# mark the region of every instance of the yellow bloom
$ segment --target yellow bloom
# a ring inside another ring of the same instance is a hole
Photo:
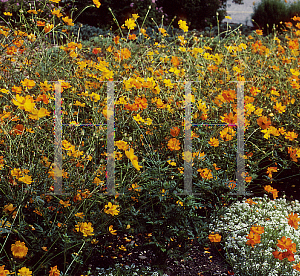
[[[62,0],[51,0],[49,1],[56,3],[58,3]]]
[[[32,275],[32,271],[31,271],[27,268],[25,267],[23,267],[17,271],[19,272],[18,275],[21,276],[31,276]]]
[[[16,96],[16,100],[14,99],[11,101],[21,109],[30,112],[34,108],[35,104],[33,101],[32,97],[29,95],[26,96],[26,98],[23,97],[18,94]]]
[[[98,0],[93,0],[93,2],[96,6],[98,9],[101,5],[101,4]]]
[[[74,23],[72,23],[72,19],[67,16],[65,17],[62,18],[62,19],[66,24],[70,26],[74,26]]]
[[[115,144],[118,148],[118,149],[123,150],[127,150],[128,148],[129,147],[127,142],[120,140],[118,141],[116,141]]]
[[[233,19],[229,16],[225,16],[226,19]]]
[[[11,249],[12,253],[15,258],[22,258],[26,256],[28,251],[28,249],[25,244],[25,243],[20,241],[16,241],[15,243],[11,245]]]
[[[37,14],[37,11],[35,10],[29,10],[27,11],[28,13]]]
[[[47,33],[51,31],[53,29],[54,25],[52,24],[47,23],[45,27],[44,28],[45,33]]]
[[[55,9],[50,12],[52,13],[50,14],[55,15],[60,18],[60,17],[64,16],[63,15],[59,9],[55,10],[57,9]]]
[[[12,13],[8,12],[4,12],[4,15],[8,16],[12,16]]]
[[[86,222],[82,223],[78,223],[75,227],[76,231],[79,232],[83,233],[84,238],[85,237],[89,236],[94,235],[93,230],[93,228],[91,222],[87,223]]]
[[[35,84],[34,80],[30,80],[26,78],[24,81],[20,81],[22,82],[20,83],[28,89],[32,89],[35,85]]]
[[[116,232],[118,231],[113,229],[113,225],[110,225],[109,228],[109,232],[113,235],[117,235]]]
[[[49,276],[60,276],[60,272],[57,267],[58,266],[51,267],[51,270],[49,272]]]
[[[178,25],[179,23],[180,30],[181,28],[184,32],[188,32],[188,26],[186,25],[186,21],[179,20]]]
[[[50,116],[50,112],[48,112],[48,110],[44,108],[39,109],[41,110],[33,109],[29,112],[31,112],[31,114],[29,114],[29,118],[32,119],[38,120],[43,117],[48,116]]]
[[[120,211],[119,210],[119,205],[113,205],[110,201],[106,206],[105,204],[104,211],[105,213],[110,214],[113,216],[118,215]]]
[[[32,177],[27,175],[26,175],[22,177],[17,180],[26,184],[30,184],[34,181],[32,181]]]
[[[134,19],[130,18],[125,21],[125,25],[128,29],[133,30],[134,29],[136,25],[134,21]]]
[[[132,148],[128,151],[125,151],[126,156],[130,159],[134,167],[139,171],[142,166],[139,166],[138,163],[138,157],[134,155],[134,151]]]

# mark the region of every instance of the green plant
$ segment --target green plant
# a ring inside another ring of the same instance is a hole
[[[272,33],[274,28],[281,33],[285,26],[283,22],[287,21],[291,18],[290,13],[290,9],[288,5],[282,0],[263,0],[260,2],[255,4],[254,8],[254,12],[252,16],[253,25],[257,25],[259,28],[263,29],[265,35]]]

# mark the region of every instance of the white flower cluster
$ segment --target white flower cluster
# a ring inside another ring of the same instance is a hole
[[[293,212],[300,216],[300,205],[299,201],[288,202],[282,198],[274,200],[270,200],[266,194],[263,198],[253,198],[253,204],[242,202],[236,202],[229,207],[224,209],[224,212],[218,217],[213,218],[209,226],[210,232],[221,234],[225,252],[225,256],[232,265],[236,276],[247,276],[251,275],[268,276],[282,276],[286,275],[293,276],[300,275],[300,272],[292,267],[300,262],[300,225],[297,230],[288,224],[288,215]],[[277,251],[282,252],[287,251],[280,249],[277,245],[278,241],[284,236],[292,240],[296,245],[297,252],[294,255],[295,261],[289,262],[286,258],[282,260],[276,259],[271,252]],[[251,226],[260,226],[264,227],[264,233],[261,234],[261,242],[252,246],[245,244],[249,240],[245,237],[250,233]]]

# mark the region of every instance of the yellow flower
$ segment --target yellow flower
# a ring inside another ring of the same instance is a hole
[[[28,249],[25,245],[25,243],[20,241],[16,241],[14,245],[13,243],[11,246],[11,249],[12,253],[15,258],[22,258],[26,256],[28,251]]]
[[[128,29],[133,30],[134,29],[136,25],[134,21],[134,19],[130,18],[125,21],[125,25]]]
[[[51,270],[49,272],[49,276],[60,276],[60,272],[57,267],[58,266],[51,267]]]
[[[119,210],[119,205],[113,205],[110,201],[106,206],[105,204],[104,212],[108,214],[111,214],[113,216],[118,215],[120,211]]]
[[[226,19],[233,19],[229,16],[225,16]]]
[[[134,19],[135,20],[140,17],[138,14],[132,14],[132,16]]]
[[[208,237],[211,242],[220,242],[221,240],[221,236],[218,234],[213,234],[213,231],[212,234],[211,233]]]
[[[66,24],[70,26],[74,26],[74,23],[72,23],[72,19],[67,16],[65,17],[62,18],[62,19]]]
[[[22,182],[26,184],[30,184],[34,181],[32,181],[32,177],[27,175],[24,176],[18,179],[21,183]]]
[[[17,271],[19,272],[18,275],[21,276],[31,276],[32,275],[32,271],[31,271],[27,268],[25,267],[23,267]]]
[[[134,167],[139,171],[142,166],[139,166],[138,163],[138,157],[134,155],[134,151],[132,148],[128,151],[125,151],[126,156],[130,159]]]
[[[185,32],[189,31],[188,30],[188,26],[186,25],[186,21],[179,20],[178,24],[179,24],[180,29],[181,29]]]
[[[16,96],[16,100],[14,99],[11,101],[21,109],[30,112],[34,108],[35,104],[33,101],[32,97],[29,95],[26,96],[26,98],[23,97],[18,94]]]
[[[58,8],[57,10],[55,9],[50,12],[52,13],[50,14],[55,15],[60,18],[60,17],[64,16],[63,15]]]
[[[101,5],[101,4],[98,0],[93,0],[93,2],[96,6],[98,9]]]
[[[4,12],[4,15],[8,16],[12,16],[12,13],[8,12]]]
[[[263,31],[261,30],[256,30],[257,35],[263,35]]]
[[[87,223],[86,222],[82,223],[78,223],[75,227],[76,231],[79,232],[83,233],[84,238],[85,237],[89,236],[94,235],[93,230],[93,228],[91,222]]]
[[[53,29],[54,25],[52,24],[47,23],[45,27],[44,28],[45,33],[47,33],[51,31]]]
[[[109,228],[109,232],[113,235],[117,235],[116,232],[118,231],[113,229],[113,225],[110,225]]]
[[[118,149],[123,150],[127,150],[129,146],[128,146],[127,142],[120,140],[118,141],[116,141],[115,144],[118,148]]]
[[[22,86],[24,86],[28,89],[32,89],[35,85],[35,84],[34,80],[30,80],[26,78],[24,81],[21,81]]]
[[[51,0],[49,1],[56,3],[58,3],[62,0]]]
[[[35,10],[29,10],[27,11],[28,13],[37,14],[37,11]]]
[[[50,112],[48,112],[48,110],[44,108],[42,108],[38,110],[37,109],[33,109],[29,112],[31,112],[31,114],[29,114],[29,118],[32,119],[38,120],[43,117],[48,116],[50,116]]]

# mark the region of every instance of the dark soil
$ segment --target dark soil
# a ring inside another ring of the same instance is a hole
[[[146,249],[141,246],[134,247],[128,251],[118,252],[118,254],[112,254],[109,253],[101,256],[96,254],[88,261],[91,271],[94,271],[96,267],[102,268],[107,268],[117,263],[121,264],[122,266],[135,264],[136,267],[143,267],[143,268],[151,266],[153,271],[164,271],[164,273],[170,276],[179,276],[183,275],[190,276],[196,275],[207,276],[218,276],[233,275],[230,265],[225,260],[220,244],[211,244],[210,247],[205,247],[195,243],[191,245],[191,249],[187,252],[185,260],[182,258],[167,258],[166,261],[165,268],[160,267],[160,268],[154,265],[157,258],[154,252],[150,249]],[[142,235],[137,235],[134,237],[130,236],[131,240],[138,244],[143,241]],[[118,248],[124,238],[116,237],[113,248]],[[110,257],[114,255],[118,258],[115,259]],[[75,275],[80,275],[83,273],[81,272]]]

